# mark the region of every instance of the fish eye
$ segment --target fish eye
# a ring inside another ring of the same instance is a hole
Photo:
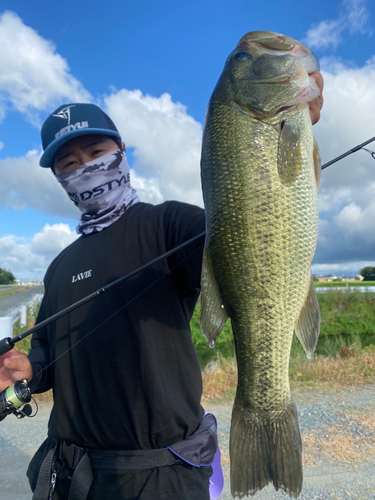
[[[238,53],[237,52],[235,56],[237,59],[244,60],[249,60],[251,58],[249,54],[246,52],[239,52]]]

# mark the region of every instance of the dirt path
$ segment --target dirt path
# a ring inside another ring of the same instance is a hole
[[[375,386],[368,385],[359,388],[324,391],[306,389],[294,391],[294,396],[297,403],[300,425],[304,446],[304,486],[299,500],[375,500]],[[28,463],[35,450],[45,437],[50,407],[42,407],[36,418],[19,421],[11,415],[0,423],[0,500],[30,500],[31,495],[25,475]],[[226,484],[221,500],[230,500],[228,439],[230,427],[231,403],[206,404],[206,409],[215,413],[219,423],[219,439],[222,452]],[[290,498],[280,492],[276,493],[271,485],[255,495],[254,500],[286,499]]]

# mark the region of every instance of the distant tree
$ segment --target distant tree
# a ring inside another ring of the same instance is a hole
[[[363,268],[360,271],[360,276],[361,274],[364,278],[364,281],[375,281],[375,267],[368,266]]]
[[[16,279],[12,273],[11,272],[4,269],[0,268],[0,284],[4,285],[14,283],[15,279]]]

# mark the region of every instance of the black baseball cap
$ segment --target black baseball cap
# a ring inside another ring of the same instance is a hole
[[[50,168],[53,164],[54,157],[59,148],[66,142],[79,135],[98,134],[112,136],[121,140],[121,137],[116,127],[110,117],[97,106],[93,104],[83,103],[72,103],[63,105],[58,108],[47,118],[42,127],[41,132],[42,143],[44,152],[40,160],[40,166]]]

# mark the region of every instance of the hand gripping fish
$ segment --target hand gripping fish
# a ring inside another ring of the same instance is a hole
[[[201,166],[202,187],[206,212],[206,241],[202,273],[201,328],[212,346],[229,316],[233,328],[238,368],[238,384],[232,416],[230,440],[231,484],[232,496],[239,497],[253,495],[269,483],[297,498],[302,487],[301,441],[296,409],[291,397],[288,374],[290,351],[294,329],[309,358],[313,354],[319,334],[320,314],[310,269],[317,241],[318,223],[317,190],[320,172],[320,155],[313,136],[307,103],[319,95],[319,88],[308,74],[320,68],[316,57],[307,47],[284,35],[265,31],[246,33],[229,56],[209,103],[204,127]]]

